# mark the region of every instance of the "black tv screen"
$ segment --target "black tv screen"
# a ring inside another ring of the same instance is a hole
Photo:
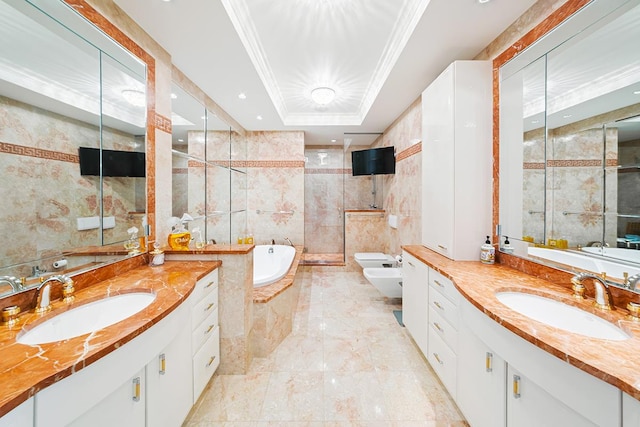
[[[140,152],[126,151],[110,150],[102,149],[102,176],[107,177],[145,177],[146,167],[145,153]],[[100,176],[100,149],[96,148],[79,147],[79,154],[80,174],[86,176]]]
[[[352,151],[352,176],[389,174],[395,174],[395,148],[392,146],[386,147],[356,151]]]

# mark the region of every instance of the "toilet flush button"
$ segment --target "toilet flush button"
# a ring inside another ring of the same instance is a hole
[[[398,220],[397,215],[389,215],[388,218],[388,222],[391,228],[397,229],[398,224]]]

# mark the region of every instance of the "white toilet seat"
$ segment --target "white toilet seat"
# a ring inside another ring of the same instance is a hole
[[[402,298],[402,270],[399,268],[366,268],[362,270],[365,278],[385,296],[391,298]]]

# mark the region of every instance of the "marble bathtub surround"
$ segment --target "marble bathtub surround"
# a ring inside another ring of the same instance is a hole
[[[0,360],[0,376],[5,379],[0,390],[0,417],[39,391],[88,366],[143,333],[169,314],[190,295],[198,279],[220,266],[220,262],[212,261],[174,262],[168,261],[163,266],[150,267],[145,265],[122,272],[111,278],[95,282],[87,287],[93,273],[76,280],[75,302],[66,305],[54,295],[53,310],[44,316],[37,315],[31,311],[22,314],[17,325],[10,327],[0,325],[0,347],[3,356]],[[55,315],[88,302],[123,293],[142,292],[155,292],[156,298],[148,307],[122,321],[93,333],[83,335],[63,341],[31,346],[16,343],[16,337],[23,328],[27,329]],[[141,256],[134,258],[145,259]]]
[[[587,300],[579,301],[573,299],[570,283],[549,281],[517,271],[502,264],[486,265],[479,262],[455,262],[418,245],[402,247],[408,252],[453,281],[457,289],[467,300],[492,319],[510,331],[556,357],[614,386],[640,401],[640,369],[638,369],[637,356],[640,351],[640,324],[629,319],[627,310],[619,307],[614,310],[607,312],[593,308],[593,286],[587,286]],[[614,323],[631,335],[630,339],[623,341],[614,341],[595,339],[563,331],[533,320],[510,309],[497,300],[494,293],[507,290],[518,291],[548,296],[576,306]],[[614,295],[614,303],[619,304]],[[605,345],[607,352],[602,352]]]

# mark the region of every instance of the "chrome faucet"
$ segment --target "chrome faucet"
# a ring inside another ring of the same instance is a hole
[[[294,246],[294,245],[289,238],[285,237],[284,239],[290,246]]]
[[[63,293],[65,296],[65,301],[73,292],[73,287],[74,283],[72,279],[65,275],[54,275],[42,281],[40,285],[37,288],[37,296],[35,312],[38,313],[43,313],[48,311],[51,309],[50,290],[51,282],[57,281],[63,285]]]
[[[629,277],[627,272],[626,274],[625,272],[624,286],[628,289],[633,291],[637,290],[637,286],[639,281],[640,281],[640,273],[638,273]]]
[[[614,309],[612,296],[607,282],[602,277],[587,273],[580,273],[572,277],[571,281],[574,286],[575,296],[582,298],[582,294],[584,290],[583,280],[588,279],[592,279],[595,287],[595,306],[603,310],[609,310]]]
[[[22,290],[23,290],[23,288],[21,280],[13,276],[0,276],[0,283],[5,283],[9,284],[12,288],[14,292],[18,292]]]

